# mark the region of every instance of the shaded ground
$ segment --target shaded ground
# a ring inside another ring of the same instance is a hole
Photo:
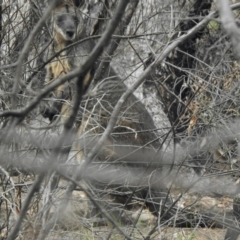
[[[150,239],[155,240],[159,239],[166,240],[195,240],[193,239],[200,240],[223,240],[225,235],[226,231],[225,229],[209,229],[205,228],[199,229],[191,229],[183,228],[185,229],[177,228],[170,228],[165,226],[158,229],[158,232],[152,235]],[[91,232],[87,230],[72,232],[53,232],[51,236],[47,239],[57,239],[61,240],[68,239],[80,239],[95,240],[106,239],[109,234],[109,227],[104,227],[97,229],[93,229],[96,234],[91,234]],[[138,228],[133,231],[131,235],[132,239],[145,239],[152,226],[145,226],[144,228],[139,226]],[[115,229],[109,239],[117,240],[117,239],[121,240],[126,239],[122,235],[118,234]],[[131,229],[123,228],[129,235],[131,233]]]
[[[87,214],[89,207],[87,202],[89,201],[81,191],[74,191],[72,200],[70,202],[64,214],[56,225],[54,229],[46,239],[71,239],[96,240],[101,239],[105,240],[112,231],[111,237],[108,239],[125,239],[110,224],[103,226],[95,227],[93,223],[93,219],[89,218]],[[157,222],[157,218],[152,215],[147,209],[139,209],[128,213],[137,223],[135,227],[130,225],[128,226],[119,225],[123,231],[130,235],[132,239],[146,239],[146,237],[154,227],[157,224],[156,232],[151,235],[150,239],[158,239],[169,240],[174,239],[178,240],[187,239],[191,240],[196,239],[210,239],[224,239],[226,229],[214,228],[215,229],[203,228],[177,228],[169,227],[165,225],[161,225]],[[177,206],[182,209],[186,208],[192,212],[197,213],[216,212],[221,216],[221,220],[223,220],[227,212],[232,212],[232,198],[228,197],[221,197],[211,196],[189,193],[184,193],[182,198],[178,201]],[[24,237],[21,239],[35,239],[38,234],[38,228],[36,219],[39,214],[37,210],[41,204],[41,196],[36,196],[27,215],[22,233]],[[64,195],[65,190],[64,186],[64,182],[62,182],[62,187],[56,194],[55,203],[49,214],[54,213],[55,207]],[[6,211],[6,204],[2,204],[0,210],[1,225],[6,221],[6,212],[11,212],[11,204],[8,205],[8,211]],[[176,190],[171,192],[175,201],[181,192]],[[0,240],[5,238],[7,229],[5,228],[0,233]],[[27,189],[23,188],[21,201],[23,202],[26,196]],[[12,224],[14,221],[14,217],[11,213]],[[17,182],[17,177],[13,177],[13,180]]]
[[[151,235],[150,239],[156,240],[154,239],[172,240],[170,239],[183,240],[183,239],[192,240],[196,239],[203,240],[218,240],[224,239],[226,229],[214,228],[213,229],[207,228],[174,228],[166,226],[161,226],[157,228],[155,233]],[[202,197],[195,194],[185,194],[181,201],[179,203],[179,207],[184,207],[189,206],[195,202],[191,209],[196,212],[207,211],[207,210],[219,212],[223,217],[226,212],[232,210],[232,199],[225,197],[218,198],[214,197],[206,196]],[[59,232],[52,235],[49,239],[92,239],[90,240],[99,239],[107,239],[111,230],[112,232],[110,239],[116,240],[119,239],[126,239],[118,233],[116,229],[114,229],[110,226],[96,227],[92,227],[86,228],[80,227],[79,231],[75,232],[76,231],[71,232],[63,231],[59,236]],[[157,219],[146,209],[142,211],[142,213],[138,219],[137,224],[134,229],[130,226],[121,226],[121,229],[129,235],[130,235],[132,239],[145,239],[156,223]],[[135,217],[138,216],[138,211],[131,214]]]

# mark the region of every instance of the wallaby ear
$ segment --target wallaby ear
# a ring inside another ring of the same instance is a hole
[[[73,0],[73,4],[77,7],[82,7],[85,1],[83,0]]]
[[[63,4],[72,4],[76,7],[78,7],[78,8],[83,6],[85,2],[84,0],[57,0],[55,4],[55,6],[56,8],[62,5]],[[50,3],[50,0],[47,1]]]
[[[57,0],[55,3],[54,7],[56,8],[62,5],[63,3],[64,5],[64,0]],[[48,4],[51,4],[52,1],[50,0],[48,0]]]

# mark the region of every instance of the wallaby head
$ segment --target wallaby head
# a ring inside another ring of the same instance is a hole
[[[57,43],[64,44],[74,41],[80,36],[83,31],[83,19],[82,19],[79,7],[81,6],[82,1],[78,1],[68,0],[64,1],[62,0],[57,2],[56,6],[53,11],[52,16],[53,36]]]

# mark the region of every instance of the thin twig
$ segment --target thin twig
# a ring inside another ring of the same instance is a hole
[[[17,235],[20,229],[23,222],[23,220],[28,210],[30,204],[35,192],[39,191],[40,186],[44,178],[44,174],[40,174],[35,181],[31,187],[26,198],[22,208],[19,216],[15,224],[15,225],[12,230],[8,236],[7,240],[14,240]]]
[[[21,78],[22,72],[22,64],[26,56],[29,52],[31,45],[31,44],[39,30],[40,30],[47,19],[50,15],[54,7],[57,0],[53,0],[49,6],[47,10],[41,19],[39,20],[37,24],[31,32],[28,38],[20,55],[17,61],[17,67],[14,82],[12,93],[12,108],[13,110],[16,106],[16,96],[18,92],[19,86],[19,82]]]
[[[223,26],[225,30],[230,37],[234,48],[235,50],[234,52],[237,59],[240,64],[240,31],[236,23],[232,12],[229,3],[229,1],[225,0],[219,0],[217,1],[218,5],[219,13],[221,20]]]

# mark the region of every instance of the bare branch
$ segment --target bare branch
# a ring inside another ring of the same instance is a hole
[[[95,75],[95,81],[98,81],[103,78],[104,74],[107,70],[110,64],[112,56],[117,48],[121,40],[121,38],[117,38],[116,40],[112,40],[111,43],[106,52],[105,55],[101,61],[101,62]],[[130,1],[129,6],[125,15],[121,22],[119,27],[116,30],[115,34],[120,35],[120,36],[123,35],[127,27],[128,26],[135,11],[139,2],[139,0],[133,0],[135,1]]]

